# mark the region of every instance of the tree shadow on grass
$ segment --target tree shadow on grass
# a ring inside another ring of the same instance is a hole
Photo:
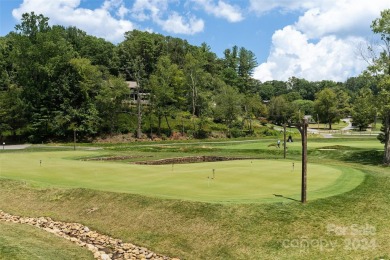
[[[295,202],[299,202],[301,201],[293,198],[287,197],[286,197],[282,195],[278,194],[272,194],[276,197],[279,197],[284,198],[290,200],[297,201]]]
[[[347,162],[358,163],[366,165],[381,165],[383,162],[383,151],[373,150],[364,151],[356,151],[352,153],[344,154],[340,159]]]

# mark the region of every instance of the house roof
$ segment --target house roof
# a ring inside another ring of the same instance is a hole
[[[128,88],[130,89],[134,89],[138,87],[137,82],[135,81],[126,81],[127,85],[128,83]]]

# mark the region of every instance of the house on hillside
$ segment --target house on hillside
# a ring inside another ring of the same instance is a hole
[[[149,105],[150,101],[150,93],[141,90],[139,94],[138,91],[138,85],[136,81],[126,81],[127,84],[130,91],[130,104],[134,105],[137,104],[138,94],[140,95],[142,105]]]

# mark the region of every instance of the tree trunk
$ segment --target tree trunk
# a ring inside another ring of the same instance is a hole
[[[153,129],[152,122],[152,113],[150,112],[149,118],[150,132],[150,137],[153,141],[153,134],[152,127]]]
[[[140,89],[141,87],[139,83],[137,82],[137,117],[137,139],[140,139],[142,136],[142,109],[141,102]]]
[[[183,117],[181,117],[182,127],[182,136],[184,136],[184,122]]]
[[[284,146],[283,144],[284,152],[284,159],[286,159],[287,144],[286,143],[286,125],[284,122],[283,127],[284,132],[283,130],[284,136],[283,134],[284,140]]]
[[[167,115],[165,113],[164,117],[165,115],[165,119],[169,130],[171,133],[171,127],[170,127]]]
[[[110,134],[112,137],[114,130],[114,118],[113,114],[110,118]]]
[[[192,72],[190,75],[191,79],[191,83],[192,83],[191,87],[192,91],[192,115],[195,116],[196,112],[196,97],[197,95],[196,90],[196,86],[195,81],[193,77]]]
[[[390,165],[390,113],[387,113],[384,120],[384,134],[385,138],[384,147],[384,156],[383,161],[384,165]]]
[[[162,115],[160,114],[158,114],[158,135],[161,136],[161,120],[162,122],[161,118],[162,120]]]

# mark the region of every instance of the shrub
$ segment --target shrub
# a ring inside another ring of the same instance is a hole
[[[230,137],[236,138],[245,136],[246,135],[245,132],[238,128],[234,127],[235,128],[230,129]]]
[[[199,129],[199,130],[193,132],[194,139],[195,138],[200,139],[204,139],[208,137],[210,133],[209,131],[203,129]]]

